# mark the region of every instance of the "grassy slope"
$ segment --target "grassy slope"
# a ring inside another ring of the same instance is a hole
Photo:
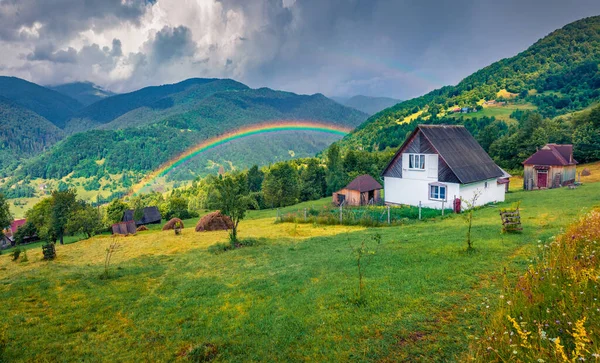
[[[189,348],[204,343],[215,343],[220,351],[219,360],[317,360],[324,361],[358,359],[396,360],[451,360],[466,349],[469,336],[478,334],[502,287],[502,271],[505,266],[513,273],[521,273],[528,263],[527,257],[537,241],[554,235],[583,212],[599,203],[589,196],[600,194],[600,182],[572,190],[566,189],[509,193],[506,204],[521,200],[525,232],[521,235],[501,235],[497,208],[491,207],[476,212],[474,234],[477,253],[464,254],[464,222],[457,216],[399,227],[374,229],[285,224],[273,224],[274,211],[254,212],[240,227],[240,235],[268,238],[262,245],[213,256],[205,250],[213,243],[226,240],[225,232],[197,233],[187,228],[181,237],[168,232],[151,231],[118,240],[121,247],[114,257],[114,279],[100,280],[106,247],[112,242],[110,237],[102,237],[58,247],[58,260],[50,263],[39,261],[40,249],[30,251],[28,263],[12,263],[7,255],[0,257],[0,296],[6,312],[0,319],[8,334],[7,359],[12,360],[172,360]],[[383,242],[366,273],[368,304],[358,308],[351,300],[357,284],[356,271],[349,247],[375,233],[382,233]]]

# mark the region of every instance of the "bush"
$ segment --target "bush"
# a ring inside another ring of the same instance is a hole
[[[17,261],[22,251],[21,251],[20,247],[17,247],[13,250],[12,255],[12,261]]]

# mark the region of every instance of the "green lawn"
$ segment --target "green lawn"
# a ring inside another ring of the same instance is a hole
[[[120,247],[113,260],[113,279],[105,280],[98,278],[103,271],[104,251],[112,239],[104,236],[59,247],[57,261],[43,262],[31,250],[28,263],[13,263],[8,256],[0,256],[0,296],[4,309],[0,322],[7,335],[6,360],[13,361],[166,361],[185,359],[190,348],[210,343],[218,350],[217,361],[342,361],[351,360],[416,361],[454,361],[467,349],[470,340],[479,335],[501,293],[504,268],[512,277],[525,269],[538,241],[550,238],[583,213],[599,205],[600,182],[571,190],[567,189],[509,193],[505,205],[521,200],[524,233],[517,235],[501,235],[498,207],[487,207],[476,212],[473,233],[475,253],[465,253],[465,223],[460,216],[451,216],[404,226],[367,229],[354,227],[281,224],[274,224],[275,211],[252,212],[240,227],[240,236],[265,237],[261,245],[215,255],[207,251],[208,246],[227,239],[225,232],[197,233],[188,228],[181,237],[169,232],[152,231],[119,240]],[[350,248],[376,233],[382,234],[382,243],[365,271],[367,303],[359,306],[353,301],[357,285],[357,272]],[[195,219],[185,225],[192,228]],[[329,202],[325,199],[312,204]]]

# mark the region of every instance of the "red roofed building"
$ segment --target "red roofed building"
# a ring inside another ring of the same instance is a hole
[[[340,191],[333,193],[333,203],[336,205],[342,205],[361,206],[380,203],[381,197],[381,191],[383,188],[379,182],[369,175],[361,175],[354,179],[353,181]]]
[[[552,188],[556,188],[574,183],[576,175],[576,168],[577,162],[573,157],[573,145],[547,144],[523,162],[524,168],[524,190]]]

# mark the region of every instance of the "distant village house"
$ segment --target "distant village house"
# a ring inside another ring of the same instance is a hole
[[[524,168],[524,189],[527,190],[551,188],[556,188],[574,183],[576,176],[576,168],[577,162],[573,157],[573,145],[547,144],[523,162]]]
[[[408,205],[417,206],[421,204],[431,208],[453,208],[455,201],[461,206],[460,200],[472,200],[475,193],[480,194],[474,206],[504,201],[506,189],[506,181],[510,176],[497,166],[464,126],[446,125],[419,125],[400,148],[383,172],[386,204]]]

